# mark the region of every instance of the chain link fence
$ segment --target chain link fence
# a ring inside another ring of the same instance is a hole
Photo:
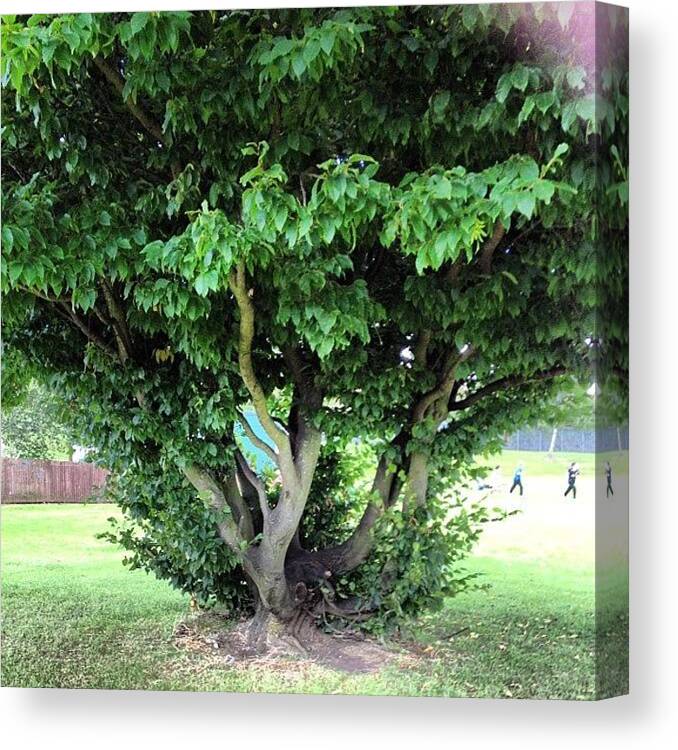
[[[629,433],[628,426],[623,427],[604,427],[589,430],[572,428],[564,428],[519,430],[506,439],[504,446],[506,450],[557,452],[582,452],[587,453],[621,451],[629,450]]]

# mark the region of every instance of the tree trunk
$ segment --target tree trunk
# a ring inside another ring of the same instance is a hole
[[[556,440],[557,438],[558,428],[554,427],[552,431],[551,439],[548,454],[548,458],[551,459],[553,458],[553,453],[555,449]]]
[[[407,513],[411,502],[414,507],[419,507],[425,504],[428,488],[429,471],[428,466],[428,457],[424,452],[416,451],[411,454],[410,458],[408,474],[403,501],[403,513]]]
[[[301,642],[314,631],[313,621],[301,611],[297,611],[294,617],[288,620],[282,620],[262,604],[257,609],[253,618],[248,627],[247,634],[248,647],[254,654],[263,654],[274,648],[288,650],[303,654],[307,651]]]

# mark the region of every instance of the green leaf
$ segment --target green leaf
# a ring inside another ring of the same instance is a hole
[[[111,215],[106,211],[104,210],[99,213],[99,221],[101,225],[106,226],[111,226]]]
[[[545,114],[548,110],[555,102],[555,93],[552,91],[538,93],[534,98],[536,105],[542,114]]]
[[[503,103],[505,102],[512,87],[512,77],[510,73],[505,73],[500,78],[497,85],[496,94],[496,98],[498,102]]]
[[[4,252],[9,252],[13,249],[14,240],[12,232],[8,226],[2,226],[2,248]]]
[[[312,39],[307,43],[303,49],[302,55],[304,60],[307,65],[311,63],[318,55],[321,49],[320,41],[316,39]]]
[[[292,59],[292,67],[295,74],[300,79],[306,68],[306,63],[301,53],[296,53]]]
[[[525,99],[522,109],[519,114],[518,119],[518,123],[521,124],[528,119],[533,110],[535,106],[535,97],[530,96]]]
[[[572,124],[576,121],[577,112],[576,107],[576,102],[569,102],[562,108],[561,123],[563,131],[568,132],[571,128]]]
[[[552,159],[557,159],[567,153],[569,149],[569,145],[566,143],[560,143],[556,148]]]
[[[219,183],[215,182],[210,186],[208,198],[210,206],[215,207],[217,203],[220,192],[220,188]]]
[[[343,173],[330,177],[326,184],[327,191],[332,201],[336,203],[342,198],[345,192],[347,183],[346,177]]]
[[[330,244],[335,236],[336,228],[334,220],[329,217],[324,216],[320,219],[320,223],[322,230],[323,239],[325,243]]]
[[[424,270],[430,265],[428,254],[425,248],[421,248],[417,254],[415,261],[416,270],[419,275],[423,274]]]
[[[35,265],[31,264],[29,265],[25,265],[23,271],[23,275],[24,281],[27,286],[32,287],[36,281],[38,277],[38,269]]]
[[[320,359],[324,359],[330,354],[334,347],[335,343],[333,338],[329,336],[324,336],[317,348],[316,351]]]
[[[294,41],[290,39],[286,38],[281,38],[276,42],[271,51],[271,55],[272,59],[286,55],[294,49],[295,45]]]
[[[432,74],[437,66],[439,57],[438,51],[434,49],[429,49],[424,57],[424,64],[429,73]]]
[[[528,158],[521,162],[519,169],[519,174],[522,179],[531,181],[536,180],[539,176],[539,168],[534,159]]]
[[[135,233],[131,236],[138,245],[145,245],[146,241],[146,231],[142,228],[134,232]]]
[[[203,297],[207,295],[210,289],[210,285],[209,278],[207,273],[203,273],[196,278],[194,283],[194,287],[196,291],[199,296]]]
[[[324,30],[320,38],[320,43],[321,47],[328,57],[331,53],[335,42],[336,36],[336,32],[329,30]]]
[[[438,118],[442,117],[449,103],[450,99],[450,91],[442,91],[435,95],[432,102],[433,110],[436,117]]]
[[[409,35],[404,38],[403,42],[407,49],[413,52],[417,51],[419,49],[420,45],[419,41],[411,35]]]
[[[535,206],[535,194],[525,191],[519,194],[517,198],[517,207],[520,213],[522,213],[526,218],[530,219],[533,214]]]
[[[336,311],[329,311],[321,310],[315,315],[319,326],[323,334],[328,334],[335,324],[337,320],[338,314]]]
[[[162,255],[166,244],[161,240],[156,240],[144,246],[142,254],[148,261],[151,266],[156,266]]]
[[[41,49],[41,58],[43,62],[46,66],[50,66],[52,59],[53,59],[57,44],[55,40],[50,40],[42,44]]]
[[[80,37],[78,33],[72,29],[64,28],[62,32],[64,37],[70,48],[71,52],[73,52],[79,47],[80,43]]]
[[[8,270],[8,274],[10,283],[15,283],[23,271],[23,262],[19,261],[13,261],[9,263]]]
[[[570,87],[577,90],[584,88],[586,76],[586,71],[581,65],[567,70],[566,79]]]
[[[514,87],[523,92],[527,86],[529,79],[529,71],[524,65],[520,64],[514,68],[511,78]]]
[[[548,204],[550,201],[555,191],[555,186],[550,180],[539,180],[535,182],[534,191],[536,198]]]
[[[431,262],[431,266],[435,271],[440,267],[445,259],[447,246],[446,238],[442,234],[438,236],[430,249],[429,253]]]
[[[449,200],[452,195],[452,186],[450,181],[446,176],[441,176],[435,183],[435,185],[432,191],[432,196],[438,199]]]
[[[593,121],[595,114],[595,101],[592,96],[579,100],[576,105],[576,111],[579,116],[586,121]]]
[[[147,24],[150,16],[150,12],[137,12],[132,15],[130,22],[131,30],[134,35],[138,34]]]
[[[276,228],[278,232],[281,232],[284,226],[288,216],[288,209],[286,205],[281,205],[276,208],[274,219],[274,223]]]

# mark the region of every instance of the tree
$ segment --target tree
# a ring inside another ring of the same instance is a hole
[[[64,414],[65,405],[36,381],[30,381],[23,399],[19,404],[10,403],[7,409],[3,403],[2,426],[2,455],[15,458],[70,461],[73,450],[73,445]]]
[[[3,29],[3,280],[6,348],[12,361],[28,360],[63,394],[80,404],[80,437],[117,476],[117,498],[134,523],[112,534],[132,551],[131,563],[152,569],[186,590],[256,612],[251,636],[262,644],[277,626],[296,629],[311,616],[394,617],[422,609],[469,583],[455,565],[476,538],[485,510],[463,506],[463,483],[476,472],[474,456],[500,447],[503,432],[548,416],[550,398],[572,377],[589,383],[594,360],[605,363],[605,388],[624,390],[626,330],[614,320],[596,351],[584,342],[597,334],[600,297],[624,294],[624,271],[600,275],[602,226],[611,228],[604,261],[613,269],[623,261],[626,226],[626,68],[623,59],[595,67],[591,28],[597,12],[597,40],[625,35],[615,17],[587,5],[533,5],[64,15],[5,18]],[[273,477],[249,461],[240,432],[276,467]],[[253,409],[262,431],[242,415]],[[371,481],[361,481],[371,460]]]

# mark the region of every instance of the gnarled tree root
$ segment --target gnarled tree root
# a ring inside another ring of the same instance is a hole
[[[264,610],[258,610],[254,618],[229,628],[225,619],[209,613],[193,616],[175,632],[176,645],[180,648],[224,658],[224,666],[264,660],[268,663],[279,660],[283,666],[288,661],[307,661],[322,667],[349,673],[373,673],[395,660],[408,659],[408,654],[386,648],[368,638],[343,631],[333,635],[317,628],[316,619],[306,611],[300,609],[285,621]]]

